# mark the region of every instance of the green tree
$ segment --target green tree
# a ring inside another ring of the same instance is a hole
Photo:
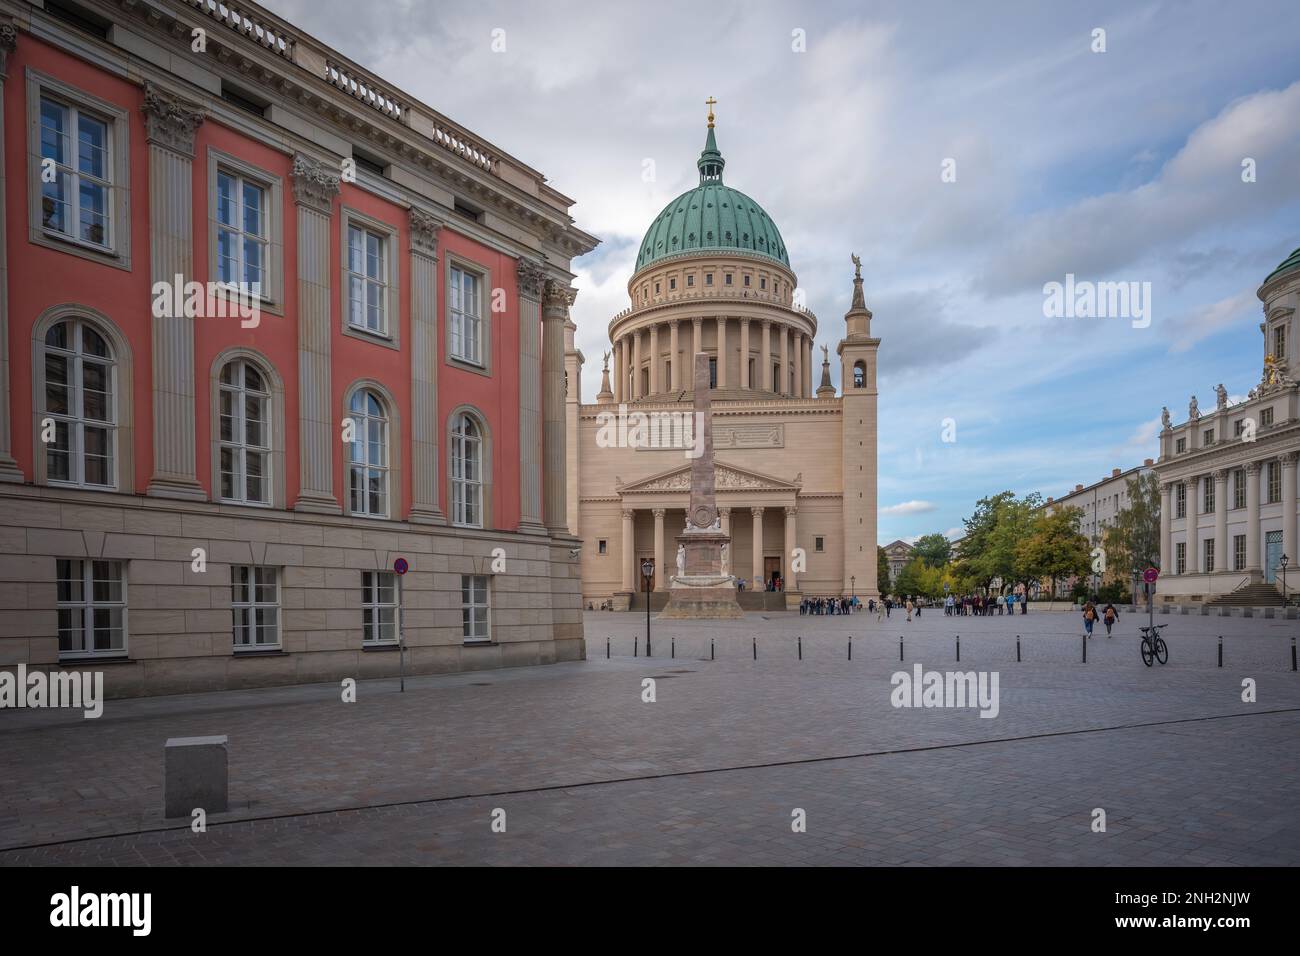
[[[961,574],[971,580],[973,584],[984,587],[999,573],[995,568],[996,560],[992,552],[992,540],[1004,512],[1015,500],[1014,493],[1008,490],[979,500],[972,516],[964,520],[965,536],[959,546],[958,563]]]
[[[1107,528],[1103,538],[1108,573],[1123,582],[1131,581],[1133,574],[1150,566],[1159,566],[1161,505],[1158,479],[1153,472],[1127,479],[1128,507],[1119,512],[1113,525]]]
[[[1074,508],[1063,508],[1050,513],[1040,510],[1033,516],[1029,533],[1019,542],[1016,558],[1016,579],[1028,586],[1028,582],[1036,578],[1050,578],[1053,584],[1053,594],[1058,579],[1074,576],[1082,578],[1089,573],[1091,565],[1089,540],[1079,532],[1080,511]]]
[[[952,545],[945,536],[938,533],[924,535],[918,539],[914,546],[914,556],[921,559],[931,568],[941,568],[949,562],[952,552]]]
[[[881,595],[892,593],[889,564],[887,556],[884,547],[878,545],[877,549],[878,565],[878,588]]]

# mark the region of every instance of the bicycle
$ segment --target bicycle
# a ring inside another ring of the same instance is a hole
[[[1161,630],[1169,625],[1161,624],[1162,625],[1142,626],[1138,629],[1142,632],[1141,645],[1141,656],[1145,665],[1151,667],[1154,659],[1163,665],[1168,661],[1168,650],[1166,644],[1160,635]]]

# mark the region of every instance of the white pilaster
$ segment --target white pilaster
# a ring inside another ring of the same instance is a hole
[[[543,516],[546,528],[551,534],[567,534],[566,435],[564,377],[565,338],[564,328],[575,293],[569,286],[549,279],[545,286],[542,311],[542,382],[543,428]]]
[[[519,259],[516,269],[519,297],[520,326],[519,365],[520,396],[519,401],[520,426],[519,445],[520,488],[520,530],[526,533],[545,534],[546,526],[543,520],[543,378],[543,325],[541,315],[541,302],[546,278],[541,263],[527,259]]]
[[[434,215],[413,206],[409,211],[409,257],[412,297],[411,301],[412,457],[412,505],[410,520],[415,523],[444,524],[446,519],[440,508],[439,430],[437,404],[437,371],[439,367],[438,324],[437,240],[442,224]]]
[[[764,563],[763,558],[763,507],[751,507],[753,551],[752,564],[754,590],[763,590]]]
[[[1259,462],[1252,461],[1246,464],[1246,493],[1247,515],[1246,538],[1246,570],[1253,578],[1258,577],[1262,570],[1262,557],[1260,543],[1260,482],[1261,466]],[[1162,508],[1162,531],[1164,523],[1164,510],[1168,505],[1167,499]]]
[[[664,521],[665,509],[656,507],[653,511],[654,523],[654,556],[656,572],[656,583],[655,590],[659,591],[668,590],[668,570],[665,558],[665,544]]]

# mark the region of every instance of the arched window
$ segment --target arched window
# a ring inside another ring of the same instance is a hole
[[[271,397],[269,384],[263,371],[256,364],[244,359],[235,359],[222,366],[219,384],[219,495],[222,500],[245,503],[270,504],[272,500],[271,483]]]
[[[388,418],[384,404],[376,393],[368,389],[359,389],[353,394],[349,409],[354,428],[350,454],[350,510],[352,514],[387,518],[389,481]]]
[[[41,432],[50,429],[48,441],[42,434],[45,449],[47,481],[98,487],[116,487],[117,410],[116,405],[116,363],[107,339],[87,321],[69,318],[53,324],[46,333],[44,343],[44,393]]]
[[[452,519],[454,524],[481,528],[483,522],[483,433],[480,424],[468,413],[458,413],[453,424],[451,457],[452,479]]]
[[[865,367],[861,362],[857,362],[853,369],[853,388],[861,388],[865,386]]]

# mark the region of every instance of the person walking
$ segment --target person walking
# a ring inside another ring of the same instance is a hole
[[[1112,627],[1117,620],[1119,615],[1113,603],[1108,603],[1102,613],[1103,621],[1106,628],[1108,638],[1112,637]]]
[[[906,602],[907,617],[906,619],[909,623],[912,619],[912,613],[914,605],[912,601],[909,596]]]
[[[1083,615],[1085,631],[1088,638],[1091,638],[1094,624],[1098,619],[1098,613],[1094,604],[1090,601],[1083,607]]]

